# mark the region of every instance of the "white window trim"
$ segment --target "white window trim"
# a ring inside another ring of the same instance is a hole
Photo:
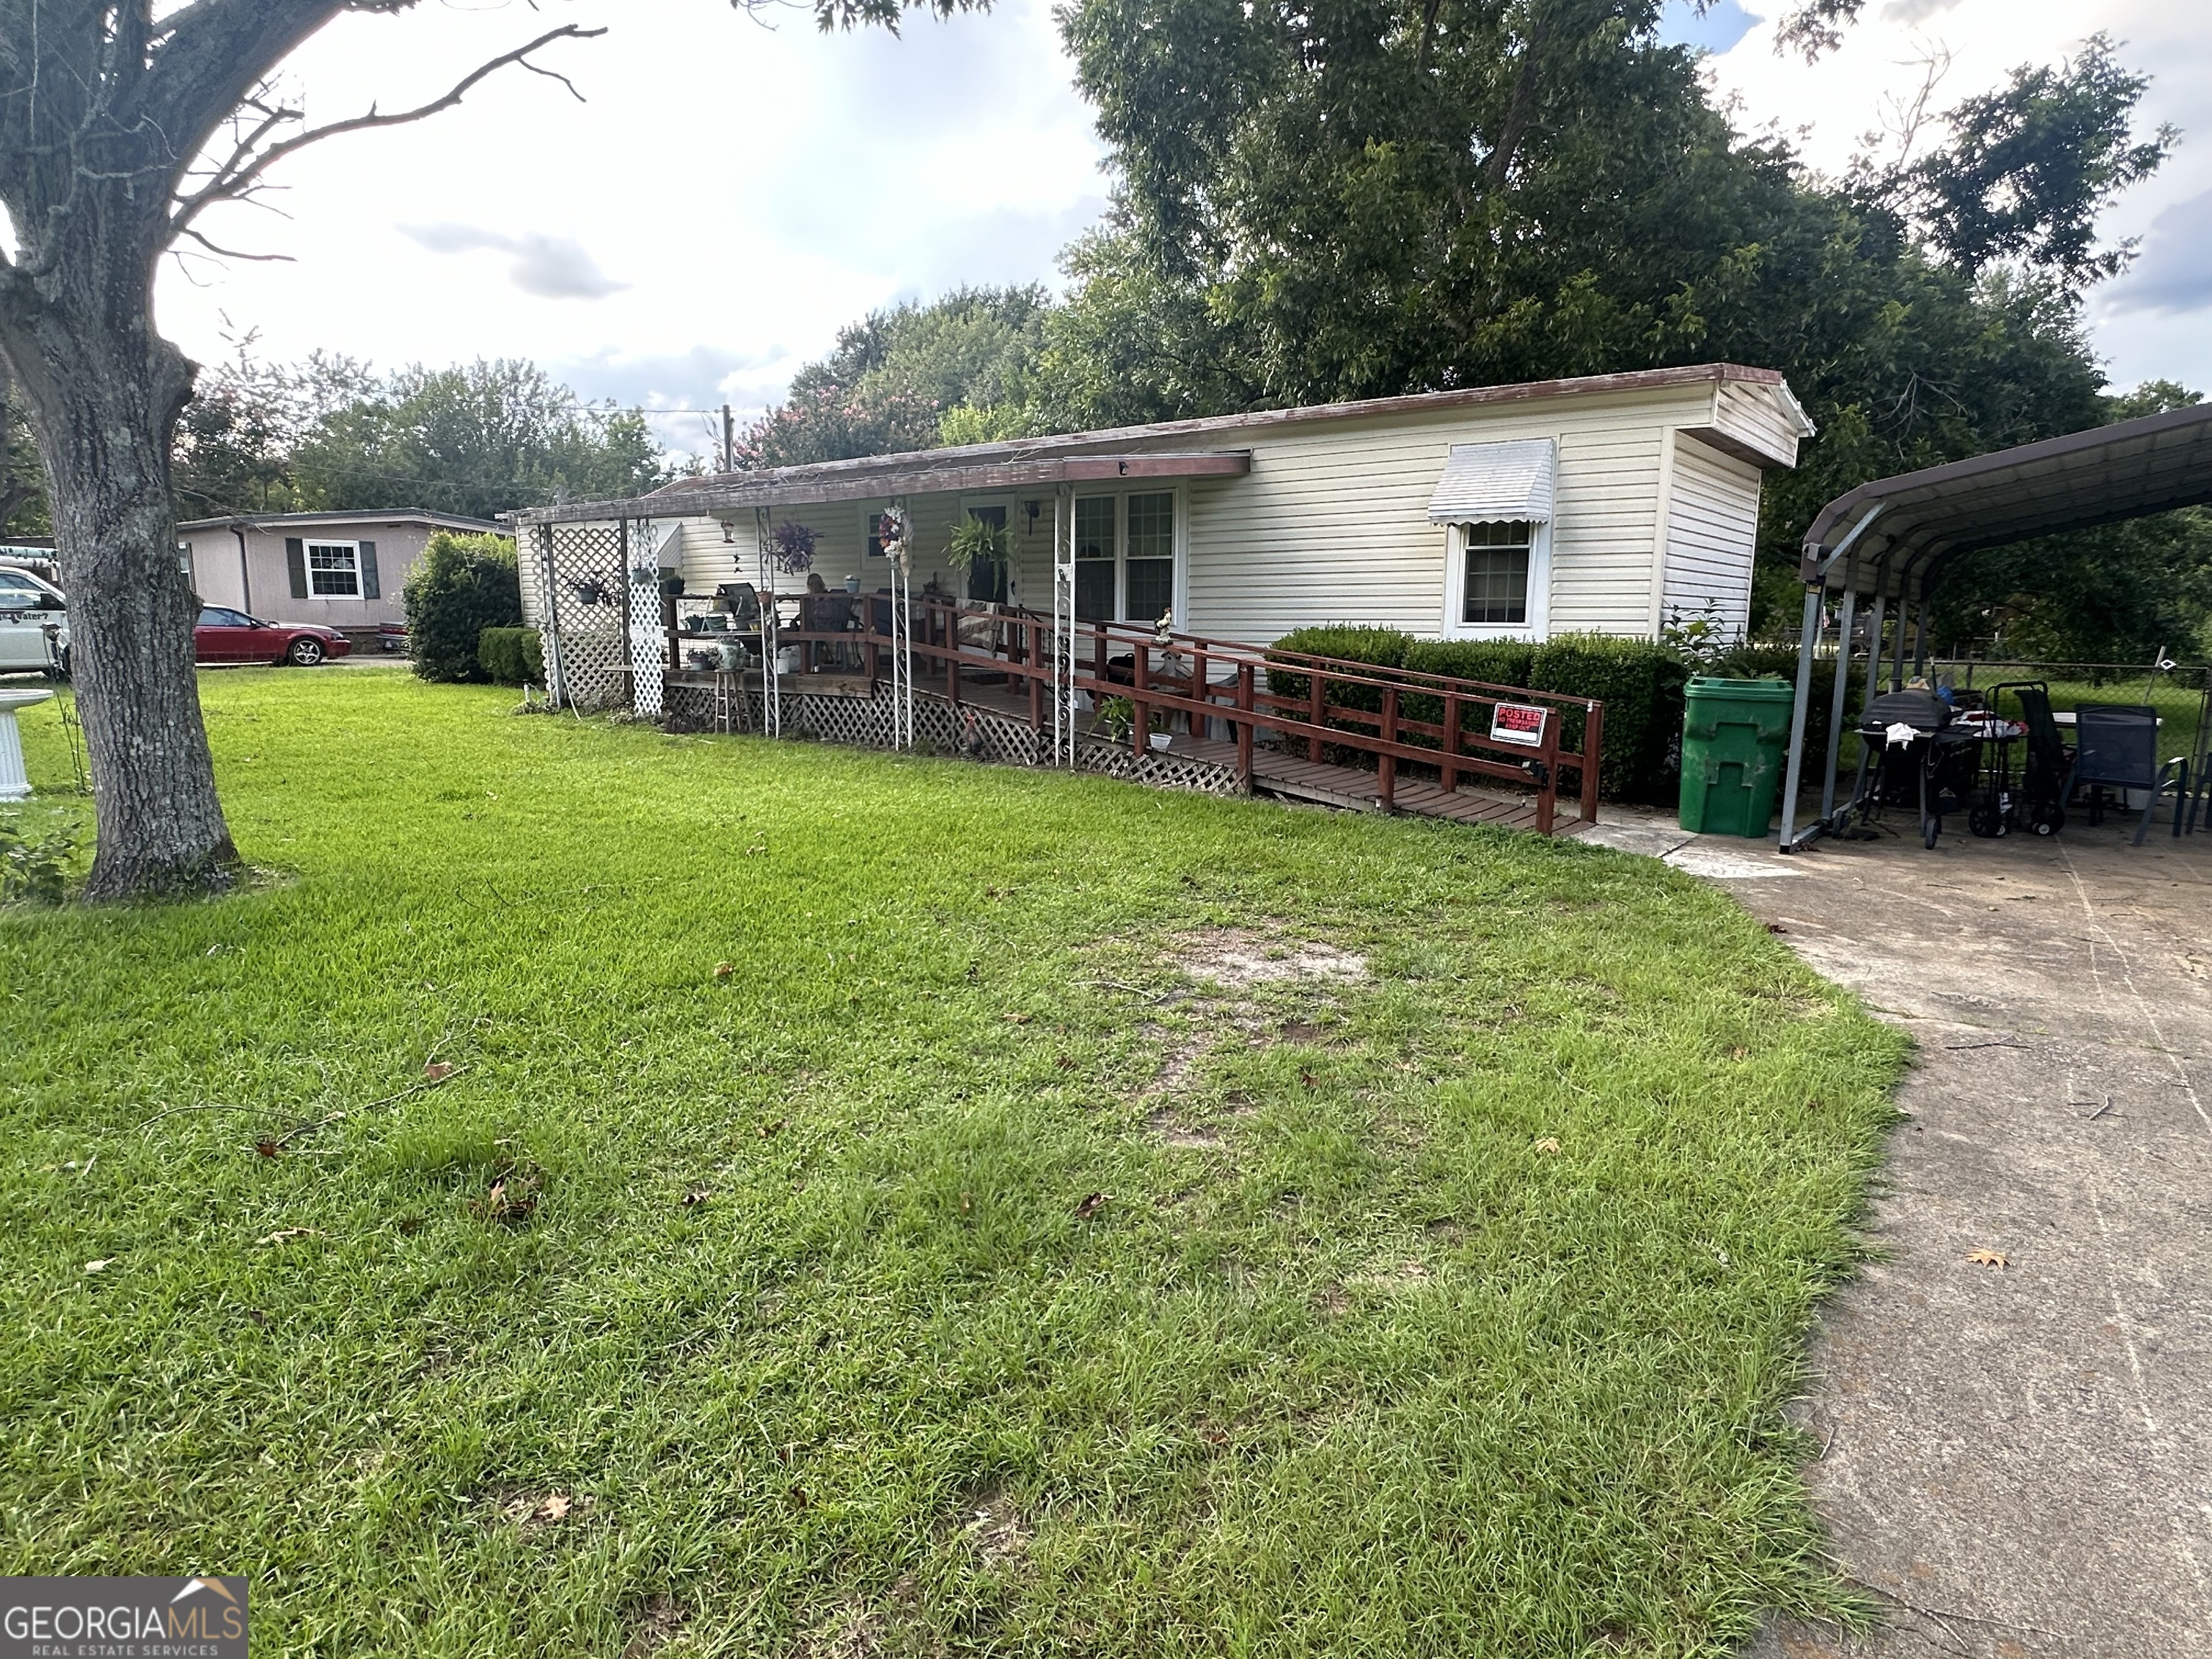
[[[303,540],[302,556],[306,565],[309,599],[330,600],[362,599],[363,596],[359,542],[318,538]],[[355,584],[351,592],[323,592],[316,590],[313,554],[318,550],[345,550],[352,561],[350,572]]]
[[[1127,573],[1130,518],[1127,503],[1131,495],[1169,495],[1172,497],[1170,601],[1177,632],[1188,632],[1188,495],[1178,482],[1154,477],[1100,488],[1078,488],[1069,500],[1082,499],[1113,498],[1116,500],[1114,564],[1114,617],[1125,626],[1152,625],[1158,617],[1133,617],[1128,616]]]
[[[1528,582],[1528,620],[1524,624],[1471,624],[1460,620],[1464,609],[1467,546],[1462,525],[1449,526],[1441,637],[1448,639],[1542,641],[1547,637],[1551,575],[1552,524],[1540,520],[1532,528]]]

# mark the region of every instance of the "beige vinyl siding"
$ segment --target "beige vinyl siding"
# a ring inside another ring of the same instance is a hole
[[[1753,564],[1757,539],[1761,476],[1758,470],[1692,438],[1679,437],[1677,442],[1669,519],[1662,605],[1666,611],[1687,617],[1704,614],[1708,605],[1729,633],[1741,635],[1747,626]]]
[[[1718,387],[1714,409],[1714,424],[1717,429],[1788,466],[1795,465],[1799,441],[1797,419],[1776,386],[1725,381]]]
[[[1649,636],[1654,585],[1657,574],[1657,535],[1662,447],[1667,434],[1655,424],[1568,434],[1563,436],[1552,539],[1552,598],[1548,631]]]
[[[1427,507],[1452,444],[1551,436],[1560,447],[1552,550],[1551,630],[1588,629],[1618,634],[1648,634],[1658,553],[1659,459],[1667,426],[1709,419],[1710,397],[1699,387],[1632,396],[1325,423],[1253,434],[1253,471],[1248,477],[1199,479],[1188,483],[1188,628],[1213,635],[1264,643],[1297,626],[1339,622],[1385,625],[1433,638],[1443,628],[1448,531],[1427,520]]]

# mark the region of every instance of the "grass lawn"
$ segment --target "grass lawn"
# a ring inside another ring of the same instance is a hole
[[[1850,1268],[1852,1220],[1886,1124],[1901,1043],[1720,895],[1654,863],[1534,837],[1184,796],[1037,773],[510,714],[511,692],[422,686],[404,675],[254,671],[207,676],[202,688],[234,830],[265,880],[237,896],[182,908],[0,914],[0,1573],[249,1572],[260,1652],[489,1655],[1664,1655],[1723,1653],[1765,1608],[1834,1609],[1783,1413],[1817,1294]],[[34,778],[70,775],[52,704],[24,717]]]

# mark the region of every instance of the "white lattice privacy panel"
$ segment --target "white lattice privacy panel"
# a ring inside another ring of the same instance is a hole
[[[668,644],[662,630],[662,610],[659,586],[659,559],[657,550],[661,538],[650,521],[635,521],[630,526],[629,633],[631,708],[638,716],[658,717],[663,713],[663,677]]]
[[[549,566],[541,598],[540,630],[552,635],[561,671],[555,690],[562,701],[589,713],[624,707],[629,700],[630,590],[623,526],[555,526],[549,528],[550,544],[540,544]],[[556,651],[548,650],[549,671]]]

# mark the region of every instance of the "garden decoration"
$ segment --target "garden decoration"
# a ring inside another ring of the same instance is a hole
[[[611,603],[611,595],[605,577],[594,570],[570,585],[570,590],[580,605],[588,607]]]
[[[775,526],[770,533],[770,558],[775,568],[787,574],[796,574],[807,570],[811,565],[817,541],[816,532],[803,524],[787,520]]]

